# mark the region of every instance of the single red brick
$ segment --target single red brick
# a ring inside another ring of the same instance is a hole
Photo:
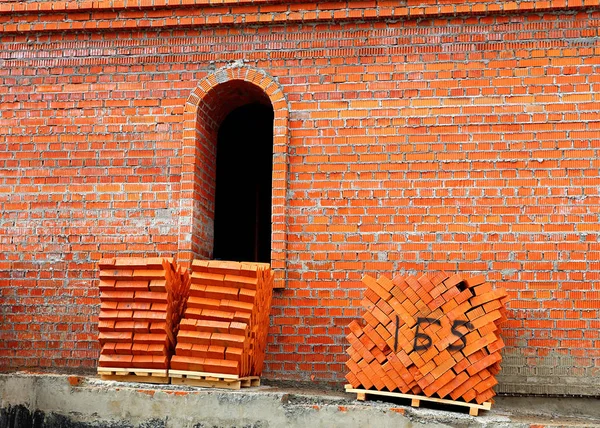
[[[170,368],[174,370],[178,370],[189,371],[190,369],[190,363],[193,363],[198,360],[191,357],[184,356],[180,355],[174,355],[171,359]],[[197,370],[200,371],[202,370]]]
[[[128,355],[132,354],[132,343],[116,343],[115,346],[115,353],[118,354],[124,354]]]
[[[218,309],[220,305],[220,299],[210,299],[201,297],[189,296],[187,303],[188,308],[213,309]]]
[[[149,344],[147,349],[147,353],[150,355],[157,356],[165,356],[169,354],[168,349],[165,345],[166,344]]]
[[[231,322],[229,326],[229,333],[233,334],[238,335],[246,336],[248,333],[248,324],[244,323],[236,322]]]
[[[197,320],[195,326],[197,331],[204,331],[214,333],[229,333],[230,322],[217,321],[205,320]]]
[[[68,382],[70,386],[78,386],[83,382],[84,378],[79,376],[68,376]]]
[[[155,368],[153,362],[153,356],[151,355],[133,355],[132,362],[132,367],[137,368],[146,368],[148,369]]]
[[[102,345],[105,342],[123,343],[124,342],[132,342],[133,333],[129,332],[99,332],[99,340]]]
[[[107,342],[102,345],[101,355],[102,354],[115,354],[115,349],[116,343],[112,342]]]
[[[136,321],[154,322],[159,321],[165,321],[166,314],[162,312],[146,311],[135,311],[132,315],[132,319]]]
[[[473,375],[496,362],[503,360],[499,352],[498,351],[497,353],[491,354],[481,359],[467,368],[467,372],[471,375]]]
[[[217,274],[205,272],[192,272],[191,279],[193,284],[198,284],[208,286],[223,286],[225,275],[221,274]]]
[[[116,368],[127,368],[131,367],[133,355],[119,355],[113,354],[109,355],[105,354],[101,354],[99,358],[99,367]]]
[[[210,340],[212,333],[205,332],[195,331],[180,330],[177,336],[177,341],[185,342],[189,343],[210,345]]]
[[[111,291],[115,291],[115,280],[100,280],[98,286],[101,292]]]
[[[150,333],[146,334],[140,333],[135,333],[132,340],[136,343],[153,344],[163,344],[167,343],[168,338],[166,333]]]
[[[247,289],[241,288],[243,289],[239,289],[239,293],[238,296],[239,300],[243,302],[254,303],[256,294],[256,290]]]
[[[180,330],[186,330],[195,331],[196,329],[196,324],[197,320],[195,319],[185,318],[180,321],[180,325],[179,326]]]
[[[220,309],[223,310],[238,312],[239,311],[252,312],[254,305],[250,303],[246,302],[242,302],[234,300],[221,300],[220,305]]]
[[[238,262],[214,260],[210,260],[208,263],[207,270],[208,273],[228,275],[239,275],[242,268],[242,264]]]
[[[132,321],[116,321],[114,324],[114,331],[119,332],[131,332],[135,330],[135,323]]]
[[[151,322],[149,328],[150,333],[163,333],[167,332],[167,323],[165,322]]]
[[[148,310],[150,309],[152,304],[148,302],[119,302],[117,308],[117,309],[122,310]]]
[[[114,266],[116,261],[115,258],[103,258],[99,260],[98,264],[98,268],[102,270],[112,269]]]
[[[384,300],[388,300],[391,296],[390,292],[383,287],[373,278],[368,275],[364,275],[362,279],[363,284],[375,292],[378,296]]]
[[[133,273],[132,278],[136,280],[149,280],[147,281],[158,279],[165,279],[165,270],[139,269],[135,269]],[[146,287],[148,287],[148,283],[146,283]]]
[[[486,280],[484,275],[480,275],[469,278],[464,278],[464,282],[465,284],[468,288],[472,288],[481,284],[485,283]]]
[[[131,347],[131,353],[134,355],[146,355],[148,352],[148,344],[140,343],[133,343]]]
[[[117,310],[118,306],[120,302],[101,301],[101,310],[104,311]]]
[[[142,257],[117,257],[114,264],[115,268],[123,269],[125,268],[129,269],[136,268],[147,268],[147,259]]]
[[[132,319],[133,317],[134,312],[129,310],[118,310],[117,313],[117,320],[120,321],[128,321]]]
[[[150,324],[147,322],[139,321],[135,321],[134,324],[133,329],[134,333],[146,333],[150,331]]]
[[[148,291],[135,291],[135,302],[166,303],[167,301],[167,293]]]
[[[119,280],[115,282],[114,289],[117,291],[148,291],[148,281],[130,280]]]
[[[132,301],[134,297],[134,291],[102,291],[100,296],[102,300],[110,301],[123,302]]]
[[[231,287],[235,288],[255,290],[257,286],[258,282],[258,278],[253,278],[242,276],[227,274],[224,278],[223,285],[227,287]]]
[[[243,347],[243,345],[246,340],[245,336],[222,333],[214,333],[211,335],[210,344],[213,345],[227,347],[231,346],[232,347]]]
[[[183,356],[192,356],[192,348],[193,344],[190,343],[178,342],[175,351],[176,355]]]
[[[153,292],[166,292],[166,280],[162,279],[154,279],[149,282],[149,290]]]
[[[242,360],[243,353],[243,349],[239,348],[229,347],[227,347],[225,351],[225,359],[230,360],[241,362]]]
[[[104,270],[101,270],[99,274],[99,278],[103,280],[111,280],[130,279],[133,275],[133,270],[117,269],[108,269]]]
[[[213,345],[208,346],[207,354],[207,358],[214,359],[224,359],[225,357],[225,353],[226,347]]]
[[[108,331],[112,331],[114,330],[115,322],[114,320],[100,320],[98,323],[98,330],[101,332]]]

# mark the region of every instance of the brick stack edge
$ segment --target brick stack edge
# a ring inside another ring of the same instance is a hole
[[[194,260],[191,277],[180,269],[171,259],[149,258],[114,258],[101,260],[99,264],[101,310],[98,324],[101,349],[99,367],[112,368],[176,369],[180,370],[244,376],[260,376],[263,369],[272,293],[273,277],[269,264]]]
[[[151,258],[114,258],[100,260],[99,284],[101,307],[98,326],[101,351],[98,366],[106,368],[127,368],[168,369],[170,357],[173,353],[176,342],[175,338],[189,285],[189,278],[181,274],[171,259]]]
[[[262,372],[269,324],[269,316],[272,294],[273,277],[269,264],[195,260],[192,265],[192,283],[185,313],[177,339],[176,355],[172,357],[171,368],[179,370],[229,374],[242,376],[260,376]]]
[[[504,289],[495,289],[481,276],[465,278],[458,274],[451,276],[440,272],[432,277],[396,276],[392,281],[383,276],[376,280],[367,275],[362,280],[367,287],[362,304],[366,311],[363,316],[366,326],[354,321],[349,324],[350,333],[346,336],[351,346],[347,351],[350,357],[346,365],[350,372],[345,376],[354,388],[385,390],[481,403],[488,401],[495,395],[496,375],[500,372],[501,350],[505,345],[500,336],[500,324],[505,321],[507,294]]]

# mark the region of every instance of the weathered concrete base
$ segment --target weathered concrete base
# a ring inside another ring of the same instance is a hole
[[[12,373],[0,375],[0,428],[59,428],[118,427],[154,428],[168,427],[187,428],[246,427],[250,428],[289,427],[331,428],[372,427],[500,427],[561,426],[600,427],[600,401],[593,399],[514,398],[499,398],[493,410],[478,417],[469,417],[464,409],[440,410],[407,407],[405,402],[392,403],[375,401],[357,402],[351,394],[307,391],[269,386],[232,391],[171,385],[157,385],[103,381],[96,378],[49,374]]]

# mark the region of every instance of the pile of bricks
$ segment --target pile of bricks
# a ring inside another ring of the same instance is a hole
[[[453,400],[481,403],[488,402],[495,394],[493,388],[497,383],[495,376],[500,371],[501,351],[504,345],[500,335],[500,325],[505,319],[505,304],[507,295],[504,289],[495,289],[481,276],[470,278],[440,273],[430,278],[424,275],[418,278],[411,276],[397,276],[392,280],[382,276],[376,280],[368,276],[363,277],[363,282],[367,287],[362,304],[366,310],[363,316],[366,325],[354,321],[349,325],[350,333],[346,336],[350,343],[347,380],[355,388],[371,389],[442,398],[449,397]]]
[[[99,264],[101,310],[98,324],[101,353],[99,360],[99,368],[152,369],[168,369],[170,358],[175,348],[177,331],[189,289],[189,276],[180,272],[171,259],[151,258],[112,258],[101,260]]]
[[[262,371],[268,330],[273,278],[269,264],[195,260],[192,266],[190,294],[177,338],[176,352],[171,361],[171,369],[185,371],[243,376],[259,376]]]

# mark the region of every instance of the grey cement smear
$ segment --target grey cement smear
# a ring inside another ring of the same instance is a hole
[[[478,417],[471,417],[464,408],[424,408],[417,409],[406,406],[404,401],[392,402],[375,401],[357,402],[352,394],[327,391],[312,391],[264,386],[233,391],[172,385],[158,385],[104,381],[93,377],[70,379],[67,375],[47,374],[10,373],[0,375],[0,428],[60,428],[124,427],[139,428],[224,428],[228,427],[249,428],[295,427],[320,428],[375,427],[379,428],[428,427],[529,427],[533,424],[547,426],[600,427],[600,401],[588,398],[564,399],[509,397],[500,399],[490,412],[484,412]]]
[[[502,370],[498,376],[499,383],[496,388],[496,392],[514,394],[559,395],[591,396],[596,397],[600,396],[600,369],[595,366],[594,358],[580,358],[554,353],[544,357],[529,358],[522,355],[510,353],[504,350],[502,364]]]

